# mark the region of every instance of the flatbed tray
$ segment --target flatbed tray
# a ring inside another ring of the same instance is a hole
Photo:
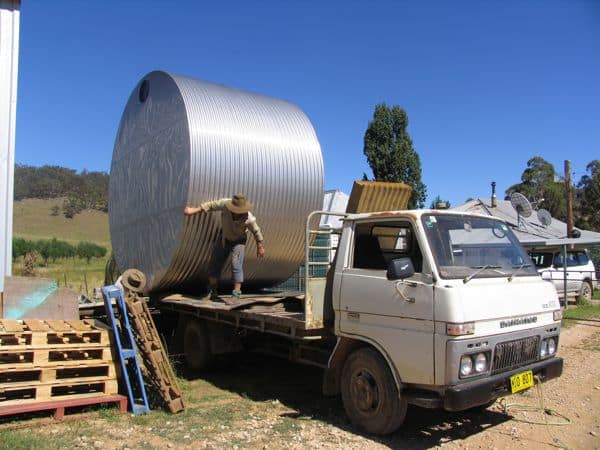
[[[254,294],[243,295],[239,298],[229,295],[220,295],[218,300],[211,300],[208,296],[202,297],[197,297],[178,294],[170,295],[160,300],[161,302],[168,303],[186,304],[191,306],[223,310],[239,310],[246,309],[255,305],[273,305],[287,301],[293,301],[304,302],[304,294],[298,293],[285,293],[282,295],[278,294],[252,295]]]
[[[156,305],[161,309],[171,310],[200,317],[209,320],[226,323],[239,327],[290,337],[307,338],[314,338],[325,334],[325,328],[321,325],[308,328],[306,324],[304,309],[304,294],[297,292],[280,293],[259,295],[247,294],[238,299],[232,296],[222,295],[215,302],[208,297],[197,297],[179,294],[173,294],[159,299]]]

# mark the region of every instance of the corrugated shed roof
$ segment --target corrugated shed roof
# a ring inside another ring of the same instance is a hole
[[[500,218],[509,224],[521,243],[527,246],[551,246],[569,244],[579,245],[600,244],[600,233],[579,229],[581,233],[580,238],[576,238],[566,239],[567,229],[566,223],[554,218],[549,226],[544,226],[539,219],[535,210],[530,217],[525,218],[521,217],[520,224],[516,210],[512,206],[510,201],[502,200],[497,200],[497,207],[492,207],[489,202],[479,199],[475,199],[451,209],[457,211],[484,214]]]

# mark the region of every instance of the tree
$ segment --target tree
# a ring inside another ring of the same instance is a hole
[[[521,179],[521,183],[514,184],[507,189],[505,193],[508,200],[512,193],[517,192],[522,194],[535,204],[536,208],[546,208],[553,216],[562,220],[566,220],[566,195],[564,183],[561,181],[555,181],[558,177],[552,164],[538,155],[528,160],[527,167],[522,174]]]
[[[47,265],[48,261],[52,254],[51,241],[47,240],[37,240],[34,244],[35,251],[42,257],[44,261],[44,265]]]
[[[408,203],[409,208],[423,208],[426,197],[426,187],[421,178],[421,165],[419,156],[413,147],[413,143],[407,131],[408,117],[405,111],[397,105],[390,108],[384,103],[376,105],[373,118],[369,124],[364,136],[364,153],[373,172],[374,181],[404,182],[412,187],[412,193]],[[362,177],[368,181],[366,174]]]
[[[582,176],[577,186],[579,190],[579,217],[577,221],[577,226],[582,228],[596,231],[600,231],[600,160],[592,160],[586,167],[586,174]]]
[[[91,263],[90,262],[91,258],[96,257],[104,257],[107,251],[106,248],[102,247],[90,242],[83,241],[78,244],[77,249],[77,255],[81,258],[86,260],[87,264]]]

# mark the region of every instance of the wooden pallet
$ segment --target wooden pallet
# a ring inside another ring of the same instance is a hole
[[[13,350],[24,348],[67,345],[72,346],[87,346],[94,344],[101,346],[109,345],[109,335],[107,330],[99,326],[94,320],[74,321],[39,320],[30,319],[18,320],[6,320],[0,320],[0,349]]]
[[[106,364],[92,365],[59,365],[51,367],[18,368],[14,369],[4,369],[0,371],[0,389],[8,385],[13,386],[28,385],[35,382],[45,383],[49,382],[84,381],[102,381],[116,378],[115,367],[111,362]]]
[[[112,357],[109,332],[106,327],[92,320],[76,321],[38,320],[27,319],[23,320],[0,320],[0,408],[10,406],[52,401],[57,400],[72,400],[118,394],[117,374]]]
[[[118,393],[118,383],[116,379],[93,381],[88,380],[84,381],[78,381],[66,380],[62,383],[42,383],[38,382],[29,384],[24,384],[0,387],[0,406],[27,404],[37,402],[64,399],[73,399],[104,395],[113,395]]]
[[[181,390],[178,385],[171,365],[146,303],[146,299],[129,292],[125,299],[133,334],[139,354],[143,362],[150,386],[163,400],[170,412],[175,413],[182,411],[185,407]]]
[[[89,397],[79,397],[75,398],[31,403],[32,402],[9,405],[4,405],[0,404],[0,416],[5,416],[50,410],[54,411],[54,418],[58,420],[62,420],[65,414],[65,410],[69,408],[105,404],[117,403],[121,413],[127,412],[127,397],[120,395],[110,395],[96,395]]]
[[[0,349],[0,374],[3,370],[10,369],[51,366],[58,365],[64,366],[88,364],[94,364],[112,361],[112,356],[111,349],[106,346],[103,347],[93,346],[73,348],[67,348],[63,346],[63,348],[53,348],[6,350]]]

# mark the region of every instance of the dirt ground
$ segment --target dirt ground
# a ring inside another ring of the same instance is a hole
[[[0,422],[0,448],[131,448],[291,448],[345,448],[359,449],[400,448],[404,449],[445,448],[497,449],[514,448],[552,448],[595,449],[600,447],[600,322],[588,322],[562,330],[559,354],[566,360],[562,378],[544,384],[541,393],[546,410],[553,414],[544,414],[532,409],[539,405],[539,391],[535,388],[506,399],[508,413],[504,412],[502,402],[483,412],[453,413],[410,407],[405,424],[398,432],[386,437],[376,437],[362,434],[353,429],[345,417],[340,398],[323,398],[320,393],[321,372],[316,369],[291,364],[262,356],[248,355],[226,369],[205,374],[200,378],[181,379],[187,404],[186,411],[175,416],[158,410],[144,416],[120,415],[111,408],[77,413],[60,424],[47,417],[28,417]]]

